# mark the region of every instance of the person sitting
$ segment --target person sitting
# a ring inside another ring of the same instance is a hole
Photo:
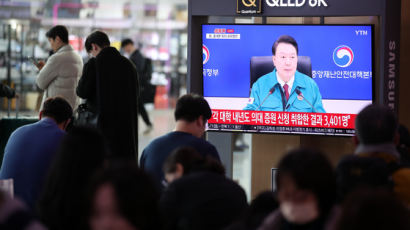
[[[323,154],[312,150],[304,149],[298,149],[290,152],[280,160],[276,177],[278,193],[279,209],[269,215],[258,230],[294,229],[298,229],[302,230],[307,229],[312,230],[325,229],[332,215],[336,197],[336,190],[335,173],[330,163]]]
[[[295,39],[288,35],[282,35],[272,44],[272,58],[275,69],[271,72],[260,77],[252,86],[249,102],[243,110],[271,111],[302,112],[307,112],[326,113],[322,101],[322,97],[318,85],[313,79],[297,70],[299,48]],[[303,101],[301,98],[305,98]]]
[[[88,127],[75,127],[71,129],[63,140],[50,171],[41,196],[38,203],[38,215],[44,223],[50,229],[68,230],[75,229],[81,230],[87,228],[85,217],[86,214],[84,205],[85,195],[85,188],[89,182],[91,175],[104,166],[107,147],[101,133],[96,129]]]
[[[374,105],[374,104],[366,107],[356,116],[355,127],[356,134],[354,137],[354,143],[356,147],[354,154],[359,157],[377,158],[385,162],[392,183],[395,194],[405,205],[410,207],[410,167],[402,163],[400,154],[397,150],[397,146],[399,141],[398,128],[398,121],[396,115],[388,107],[380,105]]]
[[[164,165],[164,171],[169,185],[165,190],[161,198],[160,203],[161,212],[164,219],[164,226],[166,230],[187,229],[193,229],[200,230],[211,229],[216,230],[223,229],[228,226],[233,222],[239,219],[246,210],[248,206],[244,190],[237,184],[223,175],[225,171],[222,165],[215,160],[209,157],[203,157],[193,148],[186,147],[175,150],[167,159]]]
[[[236,222],[224,230],[255,230],[262,224],[264,220],[269,214],[277,209],[279,205],[276,198],[275,194],[271,191],[266,191],[257,195],[255,199],[251,201],[249,208],[245,213],[243,217],[237,222]]]
[[[38,220],[37,221],[27,208],[23,202],[18,199],[14,199],[8,194],[0,190],[0,229],[5,230],[47,230]]]
[[[164,174],[162,168],[167,157],[177,148],[187,146],[195,148],[203,157],[208,155],[219,161],[219,155],[216,149],[212,144],[201,138],[205,131],[207,120],[211,118],[212,113],[208,103],[202,96],[192,94],[188,94],[181,97],[177,102],[175,113],[176,126],[175,131],[171,132],[152,141],[143,151],[140,161],[140,167],[152,175],[158,187],[159,188],[163,188],[162,184],[164,180]]]
[[[40,119],[38,122],[20,127],[12,133],[6,145],[2,166],[0,170],[0,179],[6,179],[13,178],[15,195],[24,201],[30,209],[33,209],[36,202],[41,191],[51,164],[55,156],[61,141],[66,134],[65,130],[71,119],[73,111],[69,103],[64,99],[60,97],[48,98],[44,103],[39,115]]]
[[[410,229],[410,215],[408,209],[389,191],[382,189],[360,189],[351,193],[343,204],[341,213],[333,229],[338,230],[361,230],[365,229],[380,230],[388,230],[392,229],[397,230],[406,230]]]
[[[161,225],[157,203],[159,198],[159,195],[151,179],[146,173],[139,169],[135,163],[131,162],[115,162],[105,169],[97,173],[93,178],[90,183],[87,202],[87,213],[86,218],[88,219],[89,229],[93,230],[110,229],[137,230],[157,230],[161,229]]]
[[[379,188],[392,189],[392,184],[389,178],[390,176],[389,170],[386,164],[383,160],[378,158],[364,157],[359,157],[352,155],[347,155],[340,160],[337,166],[336,171],[338,196],[338,200],[342,201],[353,191],[360,188],[379,189]]]

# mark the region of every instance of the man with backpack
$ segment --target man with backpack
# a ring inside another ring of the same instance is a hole
[[[148,90],[150,85],[150,81],[152,70],[151,60],[146,58],[141,54],[140,50],[135,47],[134,42],[128,38],[121,41],[121,47],[125,53],[136,67],[138,74],[138,79],[140,86],[140,95],[138,105],[138,111],[147,127],[143,134],[148,134],[152,129],[152,124],[149,118],[149,116],[143,104],[146,103],[144,95]]]

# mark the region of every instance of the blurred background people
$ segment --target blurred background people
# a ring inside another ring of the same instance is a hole
[[[410,229],[410,212],[391,192],[381,189],[360,189],[350,194],[343,204],[341,214],[334,229],[337,230],[361,230],[365,229],[380,230],[391,230],[389,229],[401,230]]]
[[[9,230],[46,230],[47,228],[43,226],[40,222],[36,220],[30,211],[28,211],[24,203],[18,199],[14,199],[7,194],[0,190],[0,229]]]
[[[156,230],[161,229],[161,222],[159,218],[159,213],[157,203],[159,196],[150,178],[132,162],[117,162],[108,168],[98,173],[94,177],[89,187],[89,197],[87,200],[88,205],[87,212],[88,223],[91,230],[101,230],[105,229],[118,230]]]
[[[332,209],[334,206],[336,198],[336,192],[335,173],[330,163],[322,153],[306,149],[298,149],[290,152],[280,160],[276,177],[278,193],[279,209],[270,214],[265,220],[259,230],[273,230],[278,229],[282,230],[289,229],[305,229],[314,230],[325,229],[332,216]]]
[[[147,127],[144,131],[144,134],[148,134],[152,129],[152,124],[150,120],[149,116],[144,106],[145,101],[142,99],[146,98],[145,94],[149,93],[151,76],[149,75],[152,73],[152,69],[148,69],[150,60],[147,60],[142,54],[139,49],[134,46],[134,42],[131,39],[127,38],[121,41],[121,48],[124,52],[126,56],[130,59],[135,66],[138,74],[139,92],[140,95],[138,103],[138,112],[141,116],[144,122]]]
[[[224,230],[256,230],[263,222],[266,217],[272,212],[276,210],[279,206],[276,196],[272,191],[266,191],[257,195],[251,202],[249,207],[239,221],[235,222]]]
[[[393,185],[393,190],[402,202],[408,207],[410,207],[410,166],[403,163],[401,157],[401,155],[397,149],[400,139],[398,131],[399,124],[396,116],[392,110],[389,107],[380,105],[372,104],[361,110],[356,118],[355,123],[356,136],[354,138],[356,146],[355,153],[356,156],[361,157],[375,158],[383,160],[387,167],[390,179]]]
[[[228,226],[233,222],[239,219],[248,207],[244,190],[236,183],[225,177],[223,167],[219,162],[210,157],[203,157],[193,148],[179,148],[167,158],[164,168],[169,184],[161,197],[160,206],[164,224],[164,229],[169,230],[195,229],[198,230],[212,229],[216,230],[223,229]]]
[[[38,203],[38,215],[44,224],[51,230],[78,229],[76,230],[87,229],[87,222],[85,209],[86,197],[86,193],[85,189],[89,183],[90,177],[104,166],[105,158],[107,155],[107,148],[103,138],[99,131],[93,128],[87,127],[73,127],[64,138],[51,168],[41,196]]]
[[[50,29],[46,34],[54,54],[49,57],[46,63],[39,61],[37,66],[40,71],[37,76],[36,82],[39,88],[44,89],[43,102],[50,97],[60,96],[68,101],[74,110],[77,106],[77,97],[75,91],[79,76],[81,76],[83,65],[82,59],[69,43],[69,36],[67,28],[62,25],[57,25]]]

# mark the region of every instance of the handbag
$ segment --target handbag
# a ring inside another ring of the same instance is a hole
[[[88,105],[85,103],[79,105],[76,111],[76,115],[74,123],[74,126],[97,126],[98,118],[98,114],[90,110]]]

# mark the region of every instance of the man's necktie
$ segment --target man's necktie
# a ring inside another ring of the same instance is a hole
[[[285,83],[283,87],[285,92],[286,101],[288,101],[289,97],[289,93],[288,88],[289,86],[286,84]]]

